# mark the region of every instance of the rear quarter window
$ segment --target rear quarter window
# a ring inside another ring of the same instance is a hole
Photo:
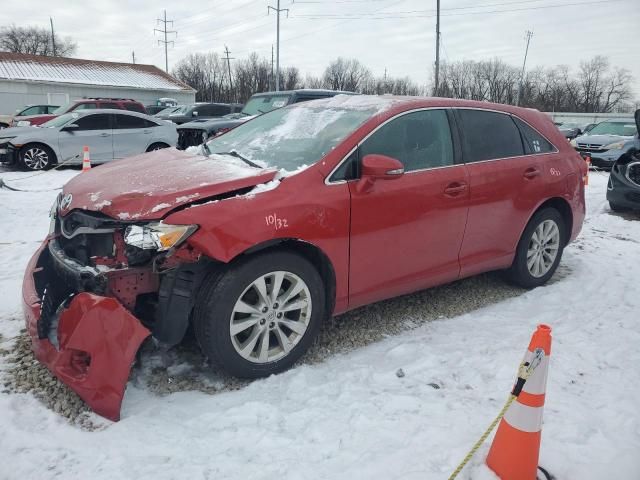
[[[556,148],[550,142],[534,129],[523,121],[516,117],[512,117],[521,132],[524,143],[526,154],[531,154],[550,153],[556,151]]]
[[[140,113],[146,113],[146,112],[145,108],[141,105],[134,103],[128,103],[124,105],[124,106],[126,110],[132,111]]]
[[[519,131],[511,117],[507,114],[483,110],[463,109],[457,109],[457,115],[460,120],[460,126],[463,142],[463,147],[465,155],[465,161],[469,163],[520,156],[524,155],[523,143]]]

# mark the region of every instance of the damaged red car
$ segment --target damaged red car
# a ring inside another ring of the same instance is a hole
[[[492,270],[504,270],[511,280],[527,288],[542,285],[554,274],[566,245],[578,235],[584,218],[584,162],[546,116],[534,110],[485,103],[435,98],[339,96],[279,109],[252,120],[190,152],[166,149],[111,163],[77,176],[67,184],[51,209],[51,232],[33,257],[25,274],[23,292],[27,326],[37,358],[100,414],[117,421],[130,367],[142,341],[150,335],[162,349],[178,345],[191,325],[201,349],[215,366],[235,376],[254,378],[280,372],[294,364],[311,345],[324,319],[366,304]]]

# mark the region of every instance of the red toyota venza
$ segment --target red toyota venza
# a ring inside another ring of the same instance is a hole
[[[512,281],[527,288],[542,285],[554,274],[565,246],[577,236],[583,222],[585,163],[546,116],[535,110],[486,103],[436,98],[344,96],[295,105],[264,114],[189,152],[166,149],[103,165],[70,180],[52,207],[50,233],[27,267],[23,289],[26,320],[36,357],[101,415],[117,420],[130,366],[142,341],[150,335],[161,349],[180,344],[190,324],[203,352],[217,367],[232,375],[252,378],[277,373],[291,366],[311,345],[324,319],[363,305],[492,270],[504,270]]]

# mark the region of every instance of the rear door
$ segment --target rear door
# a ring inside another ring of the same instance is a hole
[[[464,156],[469,175],[470,191],[468,221],[460,254],[461,274],[466,276],[481,272],[510,266],[520,236],[531,214],[546,193],[544,166],[538,155],[525,155],[525,149],[519,130],[511,116],[505,113],[475,109],[455,109],[461,133]]]
[[[82,162],[83,154],[83,147],[88,145],[90,152],[90,157],[92,162],[99,163],[112,160],[113,154],[113,150],[111,120],[111,115],[103,113],[83,115],[72,122],[79,126],[77,129],[66,131],[63,130],[59,132],[59,148],[62,154],[63,161],[72,160],[72,163],[78,163]]]
[[[447,111],[440,109],[428,109],[403,114],[384,124],[360,145],[349,161],[360,161],[366,154],[382,154],[398,159],[404,164],[405,172],[402,177],[394,180],[377,180],[369,191],[360,191],[357,181],[349,182],[351,199],[350,272],[350,308],[459,278],[458,254],[462,243],[468,207],[467,175],[465,165],[457,163]]]
[[[124,158],[133,155],[145,152],[147,148],[152,141],[153,131],[151,127],[147,128],[148,123],[145,119],[137,116],[124,114],[114,114],[115,121],[113,131],[114,159]]]

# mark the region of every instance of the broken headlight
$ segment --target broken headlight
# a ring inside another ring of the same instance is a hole
[[[171,225],[160,222],[155,222],[144,225],[132,225],[127,227],[125,231],[124,240],[126,244],[132,246],[145,250],[165,251],[177,246],[185,240],[197,229],[197,225]]]

